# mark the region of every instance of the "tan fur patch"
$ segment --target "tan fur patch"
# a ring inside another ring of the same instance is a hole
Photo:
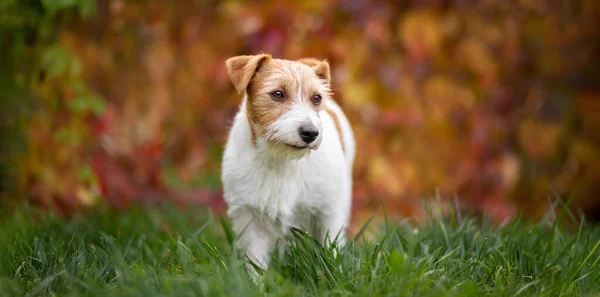
[[[322,62],[314,58],[302,58],[295,61],[304,64],[308,66],[313,67]]]
[[[325,110],[330,116],[333,120],[335,125],[336,130],[337,130],[342,148],[342,151],[345,152],[344,140],[342,132],[341,124],[337,115],[331,108],[327,107],[326,106]]]
[[[240,94],[244,92],[256,71],[264,61],[271,59],[271,56],[266,54],[260,54],[262,55],[244,56],[238,56],[230,58],[226,61],[226,65],[230,78],[236,89]]]
[[[312,67],[315,72],[320,79],[323,79],[328,85],[330,82],[330,69],[329,65],[327,61],[320,61],[316,59],[312,58],[303,58],[295,61],[306,65]]]

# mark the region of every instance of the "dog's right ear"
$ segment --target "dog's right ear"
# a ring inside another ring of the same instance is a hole
[[[236,89],[240,94],[244,92],[248,86],[254,74],[257,70],[261,63],[262,63],[266,60],[271,59],[271,55],[265,54],[261,54],[259,55],[248,55],[238,56],[230,58],[226,61],[226,66],[231,80]]]
[[[303,59],[296,60],[296,61],[304,64],[311,67],[315,72],[319,78],[323,80],[328,84],[330,84],[331,77],[330,72],[330,68],[329,63],[325,60],[321,61],[314,58],[301,58]]]

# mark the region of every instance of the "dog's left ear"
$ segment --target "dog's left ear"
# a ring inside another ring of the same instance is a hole
[[[248,86],[254,74],[258,69],[261,64],[265,61],[271,59],[271,55],[265,54],[258,55],[248,55],[238,56],[230,58],[226,61],[226,65],[230,78],[236,89],[240,94],[244,92]]]
[[[327,84],[330,84],[330,67],[327,61],[326,60],[320,61],[316,59],[312,58],[303,58],[296,61],[302,63],[311,67],[315,72],[320,79],[325,80]]]

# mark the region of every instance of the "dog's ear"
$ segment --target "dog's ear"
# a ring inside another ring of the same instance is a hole
[[[226,61],[226,65],[230,78],[238,93],[243,93],[246,89],[255,72],[257,71],[260,64],[266,60],[271,59],[271,55],[265,54],[261,54],[259,55],[248,55],[238,56],[230,58]]]
[[[315,66],[313,66],[313,68],[318,77],[324,80],[329,84],[330,84],[330,67],[328,62],[326,61],[321,61],[320,63]]]
[[[312,58],[303,58],[296,61],[302,63],[311,67],[315,72],[319,78],[325,80],[329,85],[330,81],[330,67],[327,61],[326,60],[322,61]]]

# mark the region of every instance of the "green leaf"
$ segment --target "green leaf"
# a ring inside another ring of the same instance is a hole
[[[100,115],[104,112],[105,106],[104,99],[96,94],[91,93],[87,93],[87,94],[79,96],[69,102],[69,109],[74,112],[86,112],[90,111],[96,115]]]
[[[70,54],[68,50],[59,44],[55,44],[44,51],[42,56],[42,60],[43,68],[46,70],[49,77],[55,77],[61,75],[65,73],[69,66],[70,58]]]
[[[96,94],[92,93],[88,95],[88,98],[89,102],[91,111],[96,115],[100,115],[104,113],[105,107],[105,105],[104,98]]]
[[[90,109],[90,105],[89,102],[85,96],[79,96],[69,102],[69,109],[74,112],[84,112]]]
[[[91,16],[95,13],[95,0],[80,0],[79,5],[79,14],[80,14],[82,18],[87,18]]]
[[[405,255],[397,251],[393,251],[390,256],[390,257],[389,261],[392,272],[401,272],[404,265],[406,259]]]
[[[84,164],[79,167],[78,172],[78,177],[80,181],[85,182],[95,182],[96,178],[91,168],[88,164]]]
[[[76,6],[77,4],[77,0],[43,0],[41,1],[43,8],[51,12],[55,12],[59,10],[71,8]]]
[[[80,132],[76,125],[70,124],[70,125],[63,127],[59,128],[54,134],[53,137],[55,141],[66,144],[75,146],[79,144],[81,140],[81,137]]]

